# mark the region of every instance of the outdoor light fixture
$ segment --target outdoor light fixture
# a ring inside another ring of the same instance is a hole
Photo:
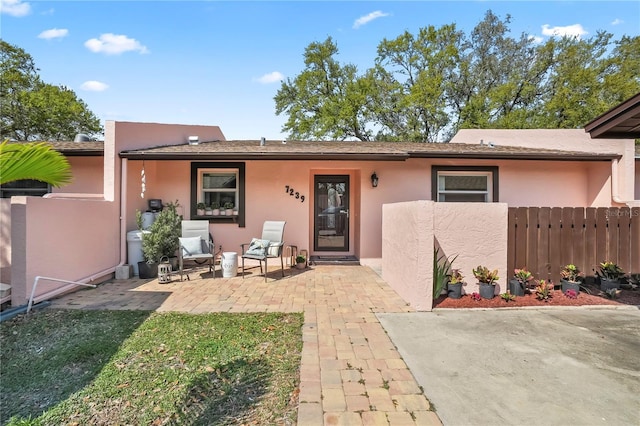
[[[378,186],[378,183],[379,179],[377,175],[374,170],[374,172],[371,176],[371,183],[374,188]]]

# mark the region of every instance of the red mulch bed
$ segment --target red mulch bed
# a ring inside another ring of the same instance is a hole
[[[552,297],[546,301],[537,299],[536,294],[527,294],[517,297],[513,300],[507,302],[497,295],[492,299],[480,299],[479,301],[473,300],[470,294],[465,294],[459,299],[453,299],[443,295],[434,301],[434,308],[503,308],[537,306],[576,306],[599,305],[633,305],[640,306],[640,289],[630,290],[621,289],[620,294],[614,299],[609,298],[607,295],[600,291],[596,285],[586,285],[591,294],[581,290],[576,299],[565,296],[560,289],[552,291]]]

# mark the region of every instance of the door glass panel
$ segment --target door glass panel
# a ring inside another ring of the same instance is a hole
[[[314,200],[315,199],[314,249],[317,251],[349,251],[349,175],[317,175],[315,178]]]

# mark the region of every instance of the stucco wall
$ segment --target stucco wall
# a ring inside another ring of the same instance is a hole
[[[103,177],[104,159],[102,156],[88,157],[67,157],[71,167],[72,179],[70,183],[59,188],[52,188],[52,193],[70,193],[93,194],[98,194],[102,193],[103,185]]]
[[[431,166],[437,165],[497,166],[499,170],[500,201],[512,206],[538,206],[561,207],[610,205],[609,162],[453,160],[412,159],[407,161],[379,162],[346,161],[340,162],[300,161],[246,161],[246,228],[229,223],[214,223],[210,225],[215,241],[227,251],[238,251],[241,244],[260,234],[264,220],[282,219],[288,221],[285,233],[286,242],[313,252],[313,178],[315,174],[349,174],[351,183],[350,215],[351,229],[351,253],[368,263],[368,259],[379,259],[382,255],[382,205],[419,199],[431,200]],[[182,205],[185,219],[190,217],[190,185],[190,161],[145,161],[146,191],[144,200],[140,196],[142,161],[129,161],[127,167],[127,231],[135,229],[135,209],[146,210],[149,198],[160,198],[165,202],[178,200]],[[286,185],[306,196],[304,204],[295,200],[284,191]],[[378,188],[371,188],[370,175],[375,171],[379,178]]]
[[[36,276],[43,276],[72,281],[84,280],[117,264],[119,257],[119,233],[113,231],[118,229],[118,214],[114,203],[96,200],[88,200],[29,197],[12,197],[12,305],[17,306],[27,302]],[[65,285],[55,282],[44,282],[38,285],[37,296]]]
[[[413,200],[417,197],[424,198],[429,195],[430,171],[424,169],[425,163],[420,161],[379,163],[371,162],[269,161],[247,161],[245,170],[246,184],[246,227],[240,228],[237,224],[212,222],[210,226],[216,245],[222,245],[225,251],[239,251],[241,244],[260,234],[264,220],[286,220],[285,239],[287,244],[297,245],[299,249],[313,250],[313,177],[317,174],[345,174],[350,176],[351,187],[350,206],[350,229],[351,253],[363,259],[381,257],[382,202],[393,202]],[[190,161],[145,161],[146,191],[144,200],[140,196],[140,181],[141,161],[129,161],[127,165],[127,231],[136,229],[135,218],[136,208],[144,212],[149,198],[160,198],[164,202],[178,200],[183,206],[184,219],[190,219],[190,204],[196,200],[190,200]],[[305,195],[305,203],[295,199],[285,192],[286,185]],[[378,188],[371,188],[370,175],[375,171],[381,177]]]
[[[433,280],[434,224],[434,203],[429,201],[416,201],[391,204],[385,204],[383,208],[382,237],[382,277],[397,293],[415,309],[421,311],[432,311]]]
[[[119,152],[123,150],[186,142],[189,136],[196,135],[202,140],[214,140],[225,139],[218,126],[167,125],[148,123],[134,123],[106,121],[105,126],[104,157],[100,161],[93,158],[73,158],[72,163],[73,183],[51,198],[17,197],[12,198],[11,217],[12,306],[25,303],[35,276],[45,276],[72,281],[82,281],[110,276],[121,261],[126,261],[126,228],[131,222],[135,227],[135,207],[146,208],[146,201],[134,203],[133,215],[126,214],[121,225],[120,216],[121,175],[126,161],[119,158]],[[140,194],[140,181],[139,168],[137,180],[129,179],[129,171],[125,168],[127,187],[138,187],[122,199],[126,204]],[[57,283],[46,283],[38,290],[38,294],[64,286]],[[65,198],[65,192],[83,193],[87,191],[97,193],[81,199],[75,195]],[[154,164],[149,164],[149,173],[154,176]],[[95,169],[102,170],[102,176],[98,179]],[[125,206],[124,211],[132,211]]]
[[[504,203],[479,204],[475,203],[435,203],[434,214],[434,225],[436,242],[446,256],[458,256],[453,264],[453,268],[459,268],[465,278],[466,284],[463,288],[463,292],[469,294],[478,291],[479,287],[472,273],[473,269],[480,265],[487,266],[490,270],[498,269],[500,279],[496,287],[496,294],[506,292],[508,278],[507,257],[508,205]]]
[[[625,200],[634,200],[634,181],[635,169],[634,162],[635,152],[634,141],[630,139],[593,139],[582,129],[462,129],[452,138],[451,143],[464,143],[479,144],[481,140],[485,143],[491,142],[500,145],[530,147],[586,152],[619,154],[622,156],[617,179],[620,193],[616,194]],[[598,206],[608,206],[602,204],[601,198],[598,202]],[[608,205],[618,205],[610,200]]]
[[[495,288],[496,294],[504,292],[508,281],[507,264],[507,220],[508,206],[504,203],[437,203],[430,201],[416,201],[383,205],[382,277],[399,295],[417,310],[428,311],[432,310],[433,290],[433,259],[435,246],[439,248],[441,254],[451,259],[455,258],[452,267],[460,269],[465,278],[464,292],[469,294],[478,291],[478,284],[472,273],[473,269],[480,265],[487,266],[490,270],[498,269],[500,278]]]

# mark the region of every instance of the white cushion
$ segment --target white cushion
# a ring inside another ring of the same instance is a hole
[[[269,240],[265,240],[256,238],[253,238],[250,244],[248,249],[245,254],[253,255],[264,256],[269,246],[270,242]]]
[[[200,236],[195,237],[180,237],[179,240],[182,251],[182,256],[190,256],[198,254],[202,254],[202,240]]]

